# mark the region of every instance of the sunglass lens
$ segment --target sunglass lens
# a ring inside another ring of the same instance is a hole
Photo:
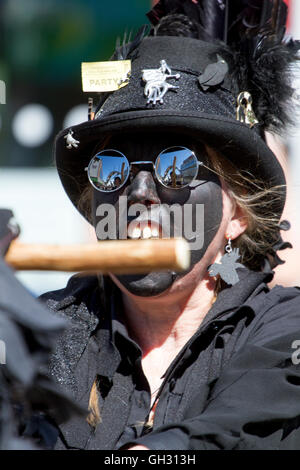
[[[127,158],[121,153],[115,150],[104,150],[93,157],[88,168],[88,176],[91,183],[97,190],[108,192],[115,191],[124,185],[128,177],[129,167]]]
[[[156,176],[160,183],[169,188],[178,189],[189,185],[197,175],[198,167],[197,159],[194,152],[184,147],[172,147],[161,152],[156,161]]]

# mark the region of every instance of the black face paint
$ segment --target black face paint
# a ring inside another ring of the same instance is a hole
[[[110,204],[115,207],[117,218],[121,209],[120,196],[127,196],[128,207],[133,204],[143,204],[146,210],[142,213],[147,219],[152,212],[152,217],[164,217],[164,209],[176,204],[181,215],[182,236],[188,240],[191,247],[191,265],[189,270],[183,273],[177,273],[169,271],[163,272],[153,272],[142,275],[127,275],[117,276],[118,280],[133,294],[140,296],[155,296],[165,291],[173,284],[175,280],[189,272],[195,264],[200,261],[218,231],[222,218],[223,213],[221,184],[217,175],[204,167],[200,166],[201,170],[197,176],[202,178],[194,180],[189,187],[178,190],[164,187],[156,181],[152,171],[141,169],[132,180],[127,182],[126,186],[112,193],[104,193],[94,190],[93,215],[95,229],[104,217],[95,214],[100,204]],[[194,150],[197,158],[209,166],[208,157],[202,144],[196,144],[186,137],[173,135],[145,135],[132,135],[111,139],[107,147],[121,151],[130,161],[154,161],[161,151],[172,146],[184,146]],[[174,235],[174,231],[181,227],[173,223],[180,220],[170,211],[170,236]],[[116,233],[117,239],[121,236],[117,222],[116,227]],[[198,234],[194,233],[198,225]],[[183,218],[186,211],[186,219]],[[201,242],[203,237],[203,246]]]

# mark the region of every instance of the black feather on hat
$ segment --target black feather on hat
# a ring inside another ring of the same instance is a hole
[[[293,124],[292,98],[294,90],[291,85],[291,66],[298,58],[298,51],[300,47],[300,42],[285,38],[288,7],[283,0],[161,0],[147,15],[154,26],[152,34],[161,35],[173,34],[174,26],[184,14],[193,26],[194,33],[193,37],[210,42],[222,41],[220,55],[226,59],[230,65],[232,88],[237,94],[242,88],[250,93],[255,104],[255,114],[263,130],[267,130],[281,133],[289,124]]]
[[[141,132],[157,133],[164,132],[186,135],[205,142],[225,156],[239,169],[243,169],[273,186],[282,186],[282,198],[276,209],[278,213],[282,212],[285,200],[285,180],[283,171],[278,161],[264,140],[264,130],[280,132],[290,123],[294,114],[291,107],[294,90],[291,84],[291,66],[296,61],[300,42],[285,39],[285,28],[288,6],[281,0],[161,0],[148,14],[153,26],[148,37],[144,37],[147,31],[144,26],[133,41],[118,46],[112,60],[131,59],[132,65],[131,75],[128,85],[114,92],[102,94],[94,119],[61,132],[56,139],[56,162],[59,174],[66,192],[75,206],[88,182],[85,169],[93,155],[94,150],[107,136]],[[171,73],[181,77],[177,80],[169,78],[168,83],[176,84],[176,88],[169,91],[154,104],[145,95],[144,71],[160,69],[161,61],[165,61]],[[78,142],[72,146],[72,138]]]

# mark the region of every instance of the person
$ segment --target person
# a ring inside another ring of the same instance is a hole
[[[73,276],[65,289],[44,294],[42,298],[58,315],[72,322],[58,341],[50,365],[51,374],[87,412],[86,418],[73,417],[58,426],[59,437],[53,444],[54,449],[159,450],[299,449],[300,376],[298,346],[300,339],[299,288],[267,287],[280,260],[277,251],[289,246],[280,238],[280,230],[289,228],[288,222],[280,221],[285,199],[285,178],[280,164],[266,143],[265,131],[282,132],[293,116],[290,69],[297,56],[298,42],[284,39],[287,8],[283,1],[239,1],[161,0],[149,14],[152,27],[149,33],[143,28],[132,41],[117,47],[112,61],[131,60],[131,71],[118,90],[101,94],[94,119],[62,131],[57,137],[55,150],[57,170],[67,195],[82,215],[94,225],[99,241],[108,237],[106,207],[114,207],[117,218],[123,216],[121,198],[127,202],[126,218],[128,239],[163,236],[169,206],[174,212],[170,218],[171,236],[177,236],[179,228],[191,223],[191,229],[183,234],[191,247],[191,267],[183,273],[170,271],[146,273],[142,275]],[[93,184],[92,171],[96,161],[103,174],[122,169],[124,177],[119,188]],[[165,169],[178,167],[184,184],[165,180]],[[77,146],[67,145],[70,134],[77,140]],[[117,238],[122,238],[121,229],[117,226]],[[139,215],[130,210],[139,205]]]
[[[4,262],[4,257],[12,241],[19,236],[20,229],[14,218],[12,210],[7,209],[0,209],[0,287],[2,295],[0,301],[0,450],[34,450],[51,448],[52,442],[57,436],[57,423],[62,422],[74,415],[81,416],[83,411],[68,396],[63,393],[53,379],[47,375],[47,366],[50,352],[56,337],[66,326],[66,322],[56,317],[31,295],[16,278],[8,265]]]

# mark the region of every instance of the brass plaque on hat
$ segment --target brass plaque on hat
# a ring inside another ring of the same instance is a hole
[[[121,60],[117,61],[93,62],[82,62],[82,86],[84,92],[109,92],[118,90],[129,83],[131,72],[131,60]]]

